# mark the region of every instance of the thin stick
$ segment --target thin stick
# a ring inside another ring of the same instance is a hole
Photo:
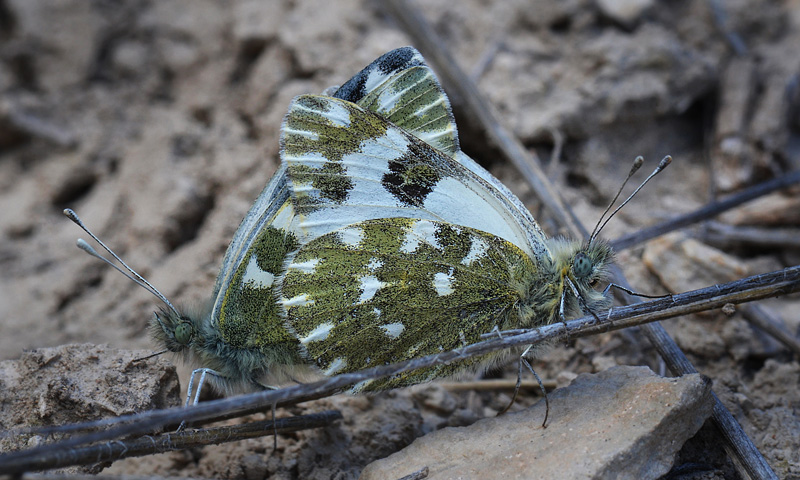
[[[481,391],[513,390],[516,385],[516,380],[508,379],[492,379],[490,380],[484,380],[449,382],[438,382],[436,383],[446,390],[455,392],[458,391],[469,391],[467,390]],[[533,380],[524,380],[520,382],[520,389],[540,391],[540,387],[537,381]],[[556,387],[556,380],[546,380],[543,381],[545,388],[552,389]]]
[[[218,427],[140,437],[133,440],[116,440],[80,448],[56,450],[19,463],[11,462],[3,465],[3,471],[8,474],[36,470],[59,468],[75,465],[87,465],[178,450],[218,444],[272,435],[276,433],[286,433],[326,426],[337,420],[343,419],[340,411],[324,411],[315,414],[291,417],[283,419],[253,422],[240,425]]]

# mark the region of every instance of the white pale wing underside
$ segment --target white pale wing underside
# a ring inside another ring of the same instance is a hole
[[[544,234],[518,199],[485,170],[463,154],[457,157],[463,164],[423,143],[413,136],[393,125],[387,124],[385,134],[375,138],[365,138],[353,152],[343,152],[340,162],[332,162],[321,155],[306,154],[294,156],[283,151],[283,158],[289,168],[289,180],[293,194],[306,194],[316,202],[312,211],[301,216],[302,243],[351,224],[370,219],[396,217],[414,218],[439,221],[466,226],[490,233],[513,243],[533,258],[540,259],[547,254]],[[358,117],[374,115],[349,102],[329,97],[314,96],[315,102],[301,102],[301,96],[292,101],[284,126],[290,122],[292,115],[320,115],[328,125],[303,131],[284,129],[284,142],[291,142],[291,136],[302,136],[305,145],[330,141],[323,132],[330,132],[331,128],[352,129],[352,125],[360,121]],[[386,189],[383,176],[390,171],[390,163],[408,155],[410,151],[422,151],[421,160],[428,163],[443,176],[426,196],[422,205],[409,206]],[[344,175],[353,183],[344,201],[327,201],[313,183],[295,179],[291,173],[293,165],[317,169],[328,163],[337,163],[345,169]],[[323,105],[321,109],[314,109],[313,104]]]

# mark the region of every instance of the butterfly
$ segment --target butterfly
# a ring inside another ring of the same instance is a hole
[[[508,188],[460,150],[457,130],[448,97],[418,51],[406,46],[383,55],[329,95],[302,95],[293,99],[281,129],[281,165],[240,224],[226,252],[210,301],[185,309],[176,308],[152,286],[128,268],[151,291],[167,304],[153,318],[149,327],[154,340],[198,368],[192,375],[201,374],[197,393],[205,380],[225,394],[260,390],[311,373],[333,375],[433,354],[479,341],[487,332],[543,325],[608,305],[608,297],[594,289],[614,257],[610,247],[592,237],[587,243],[548,238],[518,198]],[[484,369],[511,354],[507,352],[489,354],[454,364],[426,368],[356,385],[352,392],[381,390],[415,384],[436,378]]]
[[[314,234],[288,255],[277,289],[287,328],[299,340],[304,356],[329,376],[455,349],[476,342],[489,331],[533,327],[608,305],[608,298],[592,288],[602,280],[613,255],[610,246],[596,240],[585,243],[547,238],[519,200],[492,176],[459,151],[451,157],[377,113],[336,97],[305,95],[293,100],[282,131],[282,158],[301,228]],[[353,387],[354,392],[401,387],[487,367],[509,356],[507,351],[451,364],[425,368],[378,380],[368,380]],[[425,105],[409,114],[416,119],[425,116]]]

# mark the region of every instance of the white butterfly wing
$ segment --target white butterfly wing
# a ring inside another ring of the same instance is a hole
[[[301,240],[315,238],[348,225],[369,219],[399,217],[433,220],[471,227],[503,238],[516,245],[533,258],[542,258],[548,254],[542,232],[530,216],[521,213],[519,201],[505,189],[498,189],[496,180],[488,181],[472,170],[479,169],[489,178],[493,178],[473,162],[468,168],[381,117],[352,103],[331,97],[304,95],[293,100],[282,129],[282,157],[286,165],[294,203],[300,216]]]
[[[457,155],[459,151],[457,133],[449,102],[433,72],[426,66],[420,53],[411,47],[403,47],[384,54],[369,65],[336,90],[333,96],[356,103],[383,116],[403,128],[451,155]],[[224,257],[215,285],[212,319],[219,319],[224,302],[224,295],[234,282],[234,278],[239,270],[247,267],[244,263],[259,235],[268,226],[300,236],[302,232],[291,201],[285,163],[283,162],[251,207],[237,229]],[[425,115],[410,115],[423,110]],[[284,255],[278,249],[272,255]],[[281,272],[267,272],[277,276]],[[311,240],[306,234],[304,240]]]

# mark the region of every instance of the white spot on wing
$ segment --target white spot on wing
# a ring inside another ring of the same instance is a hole
[[[387,89],[382,91],[378,99],[378,103],[380,104],[382,110],[386,111],[390,111],[394,109],[398,99],[402,98],[405,93],[409,90],[407,89],[400,91],[390,91]]]
[[[379,85],[388,79],[389,75],[386,74],[377,69],[371,71],[367,77],[364,84],[364,91],[372,91]]]
[[[282,302],[283,306],[288,309],[295,307],[314,305],[314,300],[309,298],[307,294],[304,293],[288,299],[283,298]]]
[[[305,274],[309,274],[314,273],[316,267],[320,261],[319,259],[311,259],[304,262],[298,263],[293,263],[288,266],[288,270],[296,270],[300,272]]]
[[[311,331],[306,337],[300,338],[300,342],[305,345],[310,342],[317,341],[322,341],[326,339],[335,325],[331,322],[327,322],[318,326]]]
[[[437,249],[441,248],[435,235],[437,228],[432,222],[424,220],[418,220],[412,224],[405,237],[403,243],[399,250],[404,253],[414,253],[422,242],[427,243]]]
[[[371,258],[369,264],[368,262],[367,269],[371,272],[373,272],[383,266],[383,262],[380,260],[376,258]]]
[[[345,368],[346,368],[347,364],[346,359],[339,357],[334,359],[329,368],[324,371],[324,375],[329,376],[334,375]]]
[[[452,285],[454,280],[451,269],[450,273],[445,273],[439,272],[434,275],[433,285],[436,291],[439,296],[443,296],[451,294],[454,290]]]
[[[385,283],[378,280],[377,277],[369,275],[371,276],[364,276],[359,279],[360,284],[360,288],[362,292],[359,299],[359,303],[363,303],[370,300],[374,297],[378,290],[386,285]]]
[[[285,202],[283,206],[279,210],[272,222],[272,226],[285,231],[289,230],[291,224],[295,217],[295,214],[293,206],[291,202]]]
[[[464,265],[469,266],[474,262],[482,258],[487,255],[488,249],[488,244],[482,239],[474,237],[470,246],[470,249],[466,256],[462,259],[461,263]]]
[[[403,253],[410,254],[415,252],[418,247],[420,243],[420,239],[410,231],[407,231],[404,240],[399,250]]]
[[[403,332],[405,328],[403,324],[399,322],[391,323],[392,324],[381,325],[380,328],[383,329],[385,334],[391,339],[397,339]]]
[[[273,284],[275,277],[273,274],[262,269],[258,265],[255,254],[251,255],[244,274],[242,278],[242,283],[248,287],[261,289],[270,288]]]
[[[425,243],[427,243],[437,249],[442,249],[435,235],[437,231],[437,227],[430,221],[417,221],[412,227],[413,232],[421,237]]]
[[[357,247],[360,243],[363,237],[363,232],[358,228],[350,227],[352,228],[344,228],[338,232],[338,236],[339,240],[347,246],[353,247]]]
[[[350,392],[352,394],[357,394],[364,390],[368,385],[374,382],[373,378],[368,380],[365,380],[361,382],[356,383],[351,389]]]

